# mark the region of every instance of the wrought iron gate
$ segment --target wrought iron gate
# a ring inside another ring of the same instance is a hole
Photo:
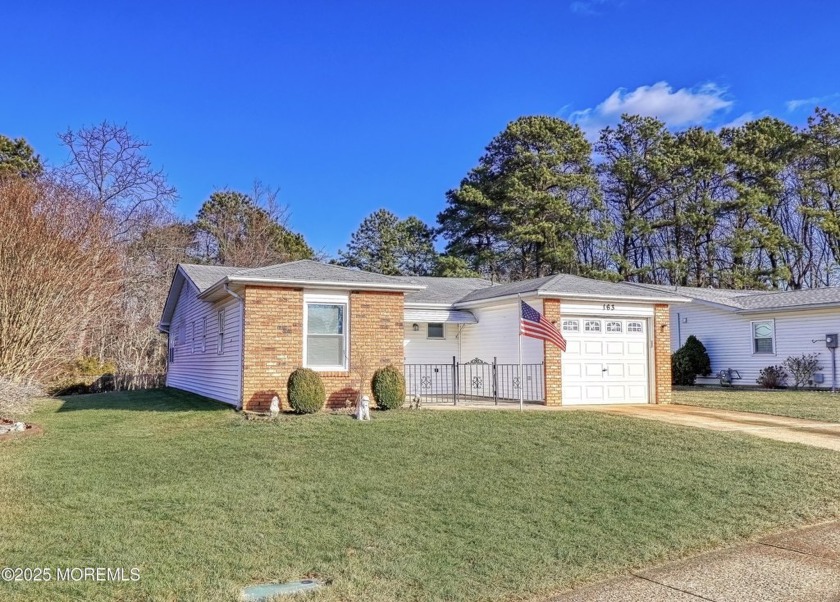
[[[520,364],[500,364],[494,356],[492,363],[485,362],[477,358],[467,363],[459,363],[454,356],[452,362],[444,364],[405,364],[406,393],[409,401],[418,399],[423,403],[449,403],[457,405],[459,401],[516,402],[520,400],[520,389],[524,401],[539,402],[544,401],[544,371],[543,364],[523,364],[520,371]]]

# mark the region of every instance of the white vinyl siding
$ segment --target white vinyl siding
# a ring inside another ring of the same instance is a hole
[[[671,310],[671,321],[672,351],[678,349],[691,334],[695,335],[706,347],[710,357],[713,374],[708,379],[698,378],[697,383],[709,384],[718,382],[717,372],[730,368],[738,371],[742,378],[734,381],[735,385],[755,385],[760,370],[767,366],[781,364],[787,357],[818,352],[826,379],[830,381],[830,354],[825,347],[824,338],[826,333],[840,331],[840,308],[830,309],[805,310],[760,314],[738,314],[697,302],[688,305],[674,306]],[[773,354],[754,353],[753,322],[773,321]]]
[[[176,343],[170,351],[171,357],[167,371],[166,384],[172,387],[192,392],[233,405],[239,405],[241,401],[241,313],[239,301],[231,296],[214,304],[197,299],[196,290],[189,281],[185,281],[178,298],[172,321],[176,326]],[[208,337],[216,337],[219,324],[218,317],[220,313],[223,317],[222,323],[225,341],[224,353],[217,353],[217,348],[203,343],[197,348],[185,336],[187,323],[198,325],[198,334],[204,340]],[[205,323],[208,331],[201,331]]]
[[[445,338],[437,339],[428,339],[426,324],[420,323],[418,331],[414,331],[412,323],[406,322],[404,328],[404,360],[406,364],[448,364],[452,362],[453,356],[458,357],[459,353],[458,324],[443,324]],[[461,328],[463,332],[477,325],[466,325]]]
[[[500,364],[518,364],[519,310],[517,301],[513,300],[470,309],[477,319],[477,324],[465,326],[462,331],[461,356],[463,363],[477,358],[490,364],[495,356]],[[522,359],[524,364],[536,364],[543,362],[543,341],[529,337],[522,337]],[[541,298],[522,299],[540,313],[544,311]]]

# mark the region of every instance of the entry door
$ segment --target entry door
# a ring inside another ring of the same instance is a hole
[[[566,316],[561,319],[561,328],[567,341],[567,349],[562,355],[562,404],[567,405],[639,403],[649,403],[649,376],[648,325],[647,320],[640,318]]]

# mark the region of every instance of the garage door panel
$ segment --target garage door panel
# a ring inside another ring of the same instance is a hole
[[[644,342],[634,341],[628,341],[626,350],[629,355],[633,355],[642,356],[645,354],[645,346]]]
[[[606,363],[607,372],[603,375],[608,378],[623,378],[625,375],[624,364],[620,363]]]
[[[594,355],[601,356],[603,353],[603,345],[602,341],[584,340],[584,353],[587,355]]]
[[[563,365],[563,377],[570,377],[572,378],[581,376],[581,364],[577,362],[569,362]]]
[[[629,385],[627,388],[627,394],[628,398],[636,402],[641,403],[647,403],[647,387],[640,385]]]
[[[620,341],[608,341],[606,344],[606,353],[609,355],[623,355],[625,352],[624,343]]]
[[[582,400],[582,386],[569,385],[563,387],[563,392],[564,404],[567,398],[571,404],[578,403]]]
[[[628,362],[627,365],[627,370],[628,376],[633,377],[646,377],[646,367],[644,363]]]
[[[603,370],[602,363],[585,363],[585,376],[590,378],[596,377],[600,380],[602,376]]]
[[[647,403],[649,399],[649,368],[647,324],[638,318],[611,317],[607,320],[599,320],[582,316],[564,316],[564,320],[575,320],[581,325],[598,322],[602,326],[600,330],[581,328],[577,331],[564,332],[567,342],[567,349],[562,355],[563,403],[568,405],[622,403]]]
[[[584,387],[586,399],[591,400],[593,402],[604,401],[604,385],[589,385]]]
[[[607,386],[607,399],[612,402],[616,403],[620,403],[624,399],[626,395],[625,387],[622,385]]]

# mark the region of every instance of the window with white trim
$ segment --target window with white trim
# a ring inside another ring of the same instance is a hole
[[[601,324],[600,320],[584,320],[584,332],[601,332]]]
[[[579,332],[580,326],[578,320],[567,319],[562,321],[562,332]]]
[[[634,321],[629,321],[627,324],[627,333],[639,333],[643,332],[643,327],[642,322]]]
[[[218,323],[217,348],[217,354],[224,354],[225,340],[225,309],[219,310],[217,315]]]
[[[445,339],[445,332],[443,323],[427,323],[427,339]]]
[[[305,366],[313,369],[342,371],[347,370],[347,304],[338,302],[306,302],[305,339],[306,349]]]
[[[774,344],[774,320],[765,320],[763,321],[755,321],[751,322],[751,326],[753,345],[753,354],[773,354],[775,349]]]
[[[619,321],[607,321],[605,328],[607,333],[622,333],[623,328],[622,327],[622,323]]]
[[[206,352],[207,346],[207,317],[205,316],[202,320],[201,349],[202,353]]]

